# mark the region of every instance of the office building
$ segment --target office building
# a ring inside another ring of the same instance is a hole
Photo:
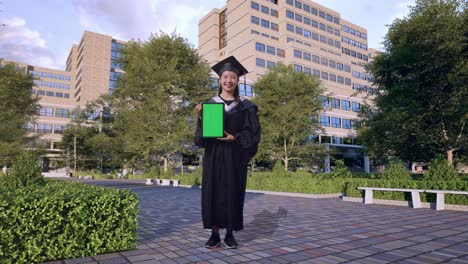
[[[325,129],[325,133],[319,133],[318,137],[311,139],[334,149],[336,158],[343,159],[347,165],[355,169],[369,171],[369,159],[363,155],[362,147],[355,141],[358,114],[364,105],[369,104],[369,100],[376,91],[371,85],[371,77],[364,68],[375,51],[368,48],[367,33],[366,29],[342,18],[340,13],[308,0],[261,1],[257,0],[246,1],[228,0],[224,7],[212,10],[199,21],[198,53],[211,65],[233,54],[250,72],[246,75],[247,85],[240,84],[241,95],[256,96],[252,86],[258,79],[279,62],[291,65],[298,71],[307,73],[319,78],[326,91],[322,99],[323,109],[319,117],[320,125]],[[326,158],[326,171],[330,170],[330,159]]]

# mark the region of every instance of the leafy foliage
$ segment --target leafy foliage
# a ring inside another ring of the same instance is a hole
[[[4,185],[9,188],[16,188],[28,186],[41,185],[45,184],[42,174],[42,170],[40,165],[38,156],[33,152],[29,151],[25,151],[20,154],[14,162],[11,171],[6,174],[4,181]]]
[[[307,138],[315,133],[318,127],[317,121],[314,117],[318,115],[318,112],[321,108],[320,95],[324,91],[319,82],[315,77],[302,72],[296,72],[291,65],[287,66],[280,63],[272,69],[255,83],[254,88],[256,92],[257,96],[254,101],[259,108],[259,117],[262,128],[262,138],[259,149],[262,155],[268,159],[271,157],[275,160],[282,160],[287,171],[291,160],[299,160],[311,162],[321,155],[311,155],[311,153],[318,154],[323,152],[320,147],[307,142]]]
[[[442,157],[444,156],[438,156],[432,160],[429,165],[428,169],[424,175],[424,179],[426,180],[433,181],[453,181],[460,180],[460,177],[457,172],[453,167],[448,164],[447,160]]]
[[[381,175],[381,178],[387,180],[393,180],[397,179],[402,180],[411,180],[411,178],[410,174],[408,170],[400,160],[391,160],[388,166],[386,166],[384,171]]]
[[[467,136],[468,104],[466,104],[468,96],[468,73],[466,39],[468,32],[466,25],[468,15],[466,1],[458,0],[417,0],[408,17],[397,19],[392,23],[384,41],[385,50],[376,56],[368,69],[375,78],[375,82],[380,91],[374,101],[376,109],[368,112],[364,119],[365,128],[360,131],[360,140],[368,147],[372,158],[390,158],[397,157],[405,161],[429,161],[439,154],[447,155],[449,161],[454,152],[467,147]]]
[[[168,160],[176,154],[185,150],[188,145],[192,145],[193,136],[192,117],[195,104],[208,97],[209,68],[185,39],[175,35],[160,34],[152,36],[147,42],[128,42],[123,52],[123,63],[126,74],[119,79],[117,91],[113,94],[114,108],[116,115],[115,127],[118,141],[122,145],[127,163],[138,164],[144,164],[148,167],[160,165],[161,159],[165,161],[165,172],[168,168]]]
[[[136,248],[139,204],[136,194],[122,190],[117,190],[75,183],[54,181],[46,183],[45,187],[9,189],[0,187],[0,251],[0,263],[38,263],[51,260],[91,256],[108,252],[121,251]]]
[[[16,64],[8,63],[0,67],[0,103],[0,134],[0,164],[9,165],[22,150],[27,143],[26,136],[27,132],[26,127],[27,122],[32,121],[32,117],[38,112],[38,98],[31,95],[31,88],[34,85],[32,77],[23,70],[17,68]],[[0,60],[0,65],[5,63]]]

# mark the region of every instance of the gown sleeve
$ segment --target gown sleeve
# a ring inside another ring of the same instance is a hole
[[[257,152],[261,134],[261,129],[259,121],[257,114],[257,106],[247,109],[246,117],[243,123],[243,126],[239,133],[236,133],[235,136],[236,141],[241,147],[245,152],[245,158],[244,162],[247,163],[254,157]]]
[[[194,141],[195,145],[201,148],[205,148],[206,146],[206,138],[205,140],[202,136],[202,130],[201,126],[202,124],[201,115],[198,115],[197,122],[195,137]]]

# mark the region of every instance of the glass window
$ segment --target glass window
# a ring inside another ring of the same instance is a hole
[[[331,15],[327,14],[326,13],[326,17],[327,21],[333,22],[333,17]]]
[[[256,58],[256,64],[259,68],[260,67],[264,68],[265,66],[265,60],[258,58]]]
[[[270,28],[270,24],[269,21],[262,19],[261,22],[262,27],[268,28],[269,29]]]
[[[294,70],[297,72],[302,72],[302,66],[300,65],[294,64]]]
[[[350,66],[348,65],[344,65],[344,69],[346,73],[347,72],[350,73],[351,71]]]
[[[340,31],[338,29],[334,29],[334,35],[339,36],[340,36]]]
[[[319,27],[321,30],[326,31],[326,27],[325,24],[321,23],[320,22]]]
[[[270,9],[270,12],[271,16],[276,17],[278,17],[278,11],[273,9]]]
[[[326,108],[330,107],[330,98],[326,96],[321,96],[321,99],[322,105],[325,109]]]
[[[54,133],[57,134],[63,134],[63,131],[68,127],[65,125],[55,125],[54,128]]]
[[[318,15],[318,10],[315,8],[311,8],[311,13],[315,15]]]
[[[326,37],[321,35],[320,36],[320,42],[325,43],[326,43]]]
[[[343,126],[341,126],[345,129],[351,129],[351,120],[349,119],[343,119]]]
[[[278,24],[271,22],[271,29],[275,31],[278,31],[279,29]]]
[[[259,9],[259,4],[255,2],[252,1],[251,4],[251,8],[258,11]]]
[[[341,137],[339,137],[333,136],[332,139],[332,143],[335,144],[342,144],[343,142]]]
[[[291,0],[286,0],[286,3],[290,5],[293,5],[293,2],[295,1]]]
[[[48,73],[48,78],[55,78],[55,75],[52,73]]]
[[[294,26],[291,24],[286,24],[287,28],[287,31],[294,32]]]
[[[337,128],[341,128],[341,118],[336,117],[332,117],[332,127]]]
[[[302,58],[302,51],[294,49],[294,57],[298,58]]]
[[[296,34],[301,35],[303,35],[303,29],[299,27],[294,28],[296,29]]]
[[[52,124],[38,124],[37,127],[37,132],[40,133],[52,133]]]
[[[313,62],[318,63],[320,63],[320,59],[319,56],[315,55],[313,55],[312,58],[313,58]]]
[[[328,73],[323,71],[321,73],[321,78],[325,80],[328,80]]]
[[[310,12],[310,6],[306,4],[303,4],[303,10],[307,12]]]
[[[334,19],[334,23],[339,24],[340,23],[340,19],[338,17],[334,17],[333,21]]]
[[[305,67],[304,67],[304,72],[308,74],[311,74],[311,68]]]
[[[269,14],[269,8],[265,6],[262,5],[261,8],[261,12],[267,14]]]
[[[267,61],[267,68],[270,69],[274,68],[276,65],[276,63],[271,61]]]
[[[292,11],[288,10],[286,10],[286,17],[293,19],[294,19],[294,13]]]
[[[336,75],[331,73],[329,75],[330,81],[336,82]]]
[[[256,43],[256,51],[265,52],[265,45],[261,43],[257,42]]]
[[[319,15],[321,18],[325,18],[325,12],[321,11],[319,11]]]
[[[352,104],[352,111],[357,112],[361,111],[360,110],[360,103],[354,102]]]
[[[347,85],[351,86],[351,80],[349,78],[345,78],[345,85]]]
[[[311,32],[307,30],[304,30],[304,36],[308,38],[311,38]]]
[[[39,114],[41,116],[48,116],[52,117],[53,115],[53,108],[49,107],[41,107]]]
[[[267,46],[267,53],[273,55],[275,55],[275,48],[271,46]]]
[[[334,34],[333,33],[333,28],[329,26],[327,26],[327,32]]]
[[[296,0],[295,3],[295,7],[301,9],[302,9],[302,3]]]
[[[37,93],[39,95],[45,95],[45,91],[43,90],[38,90]]]
[[[63,98],[63,96],[64,96],[62,92],[56,92],[55,95],[56,97]]]
[[[66,93],[64,94],[64,98],[70,99],[68,98],[70,98],[70,94]]]
[[[52,91],[46,91],[46,96],[53,97],[55,96],[55,93]]]
[[[277,56],[282,57],[284,58],[285,56],[285,51],[282,49],[277,48]]]
[[[350,101],[346,100],[342,100],[342,109],[345,110],[350,111],[351,109]]]
[[[318,78],[320,78],[320,71],[319,70],[315,70],[314,68],[313,73],[313,75]]]
[[[311,54],[306,52],[303,52],[303,56],[304,60],[311,61]]]
[[[331,60],[329,60],[329,67],[334,68],[336,67],[335,61]]]
[[[328,127],[330,127],[330,117],[328,116],[321,116],[321,126]]]
[[[337,82],[343,84],[344,84],[344,77],[340,76],[337,77]]]
[[[312,20],[311,23],[313,27],[318,28],[318,22],[314,20]]]
[[[65,109],[57,108],[56,111],[55,116],[57,117],[68,118],[70,113],[69,110],[70,109]]]
[[[297,13],[295,15],[295,20],[301,22],[302,22],[302,15],[301,15]]]
[[[327,40],[327,44],[331,46],[335,45],[334,44],[334,43],[333,39],[328,38]]]
[[[337,69],[343,71],[344,67],[343,69],[343,64],[341,63],[337,63],[336,66]]]
[[[332,98],[331,100],[332,108],[340,109],[341,108],[340,105],[340,99]]]
[[[258,17],[252,16],[251,17],[251,21],[254,25],[255,24],[259,25],[260,21]]]
[[[321,58],[321,64],[325,66],[328,66],[328,60],[325,58]]]
[[[340,48],[341,46],[340,42],[338,41],[334,41],[334,45],[336,48]]]
[[[312,39],[313,39],[317,41],[319,40],[319,35],[316,33],[312,33]]]

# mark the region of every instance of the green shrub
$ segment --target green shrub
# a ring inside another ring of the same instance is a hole
[[[277,160],[272,170],[273,175],[280,177],[281,176],[285,176],[287,173],[283,164],[281,160]]]
[[[424,175],[424,179],[426,180],[433,181],[448,181],[459,180],[461,179],[458,174],[458,173],[453,167],[453,166],[448,165],[447,159],[442,156],[438,156],[432,160],[431,161],[428,169]]]
[[[118,190],[78,183],[54,181],[48,181],[46,185],[41,187],[30,187],[14,189],[0,188],[0,263],[38,263],[51,260],[91,256],[104,253],[134,249],[136,245],[138,221],[139,202],[136,194],[125,190]]]
[[[26,151],[21,153],[18,158],[14,161],[11,169],[3,178],[3,185],[4,185],[10,188],[16,188],[23,187],[31,185],[42,185],[45,183],[44,178],[42,175],[42,171],[41,167],[39,163],[39,158],[34,152]]]
[[[336,164],[332,171],[329,173],[321,174],[324,176],[323,177],[331,179],[340,178],[352,178],[352,174],[345,165],[343,161],[341,160],[336,160],[335,163]]]
[[[391,163],[387,166],[386,166],[384,171],[381,175],[382,180],[383,179],[390,180],[396,180],[394,179],[403,180],[411,180],[411,176],[408,170],[400,160],[394,160],[389,162]]]

